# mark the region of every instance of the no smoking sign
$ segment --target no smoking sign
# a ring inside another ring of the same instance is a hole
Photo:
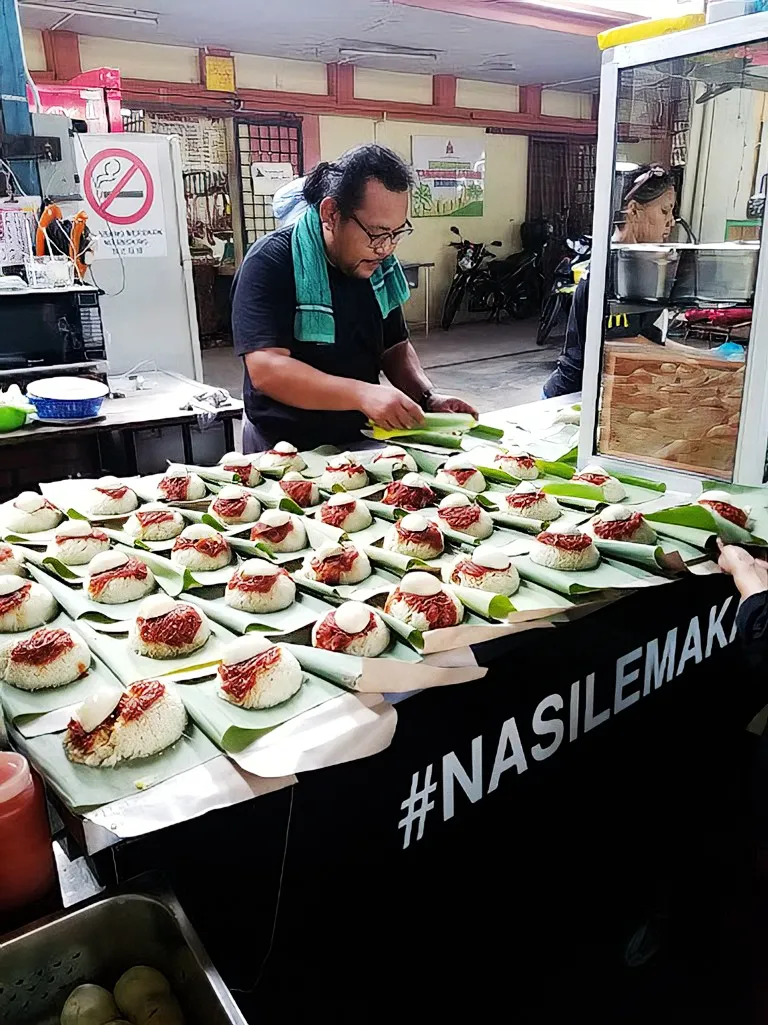
[[[155,187],[151,173],[145,163],[135,154],[123,149],[111,148],[96,153],[87,163],[84,174],[84,188],[87,199],[96,214],[108,222],[117,225],[135,225],[144,218],[152,207],[155,193]]]
[[[82,160],[78,159],[86,205],[89,227],[97,241],[95,260],[166,257],[168,249],[168,234],[186,233],[186,225],[176,225],[170,215],[175,214],[175,204],[168,208],[164,204],[164,190],[176,171],[167,151],[167,140],[152,136],[126,136],[119,147],[111,145],[111,140],[86,134],[81,137]]]

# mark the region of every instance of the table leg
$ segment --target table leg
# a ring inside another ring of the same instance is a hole
[[[428,337],[430,326],[430,288],[431,268],[427,266],[424,267],[425,285],[425,337]]]
[[[234,451],[235,447],[234,436],[234,418],[230,417],[224,417],[223,421],[225,452],[229,452]]]
[[[194,455],[189,425],[182,425],[182,435],[184,459],[185,463],[189,465],[194,463]]]
[[[138,466],[136,440],[134,431],[128,430],[123,433],[124,445],[125,471],[126,476],[135,476],[139,474]]]

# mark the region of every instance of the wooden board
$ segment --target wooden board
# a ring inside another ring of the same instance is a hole
[[[603,385],[598,424],[599,449],[601,453],[725,479],[731,479],[738,432],[743,385],[744,363],[720,360],[715,357],[631,342],[606,342],[603,361]]]

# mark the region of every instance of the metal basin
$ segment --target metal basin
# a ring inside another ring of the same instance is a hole
[[[687,244],[681,246],[681,260],[672,296],[675,301],[695,300],[699,302],[730,303],[751,303],[754,297],[759,255],[759,242],[743,242],[738,243],[704,244]]]
[[[58,1025],[60,1012],[69,993],[79,984],[92,981],[111,990],[121,973],[133,965],[146,964],[164,973],[184,1011],[187,1025],[248,1025],[174,897],[167,892],[158,897],[135,893],[100,899],[53,918],[35,924],[0,943],[0,1022],[4,1025]]]
[[[669,300],[675,281],[680,255],[676,248],[641,244],[626,245],[614,244],[611,248],[610,255],[613,291],[618,299],[639,301],[646,300]]]

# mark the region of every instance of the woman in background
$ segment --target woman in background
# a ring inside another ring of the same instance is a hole
[[[671,175],[658,165],[646,165],[634,172],[625,190],[612,242],[618,244],[666,242],[675,223],[674,210],[676,198],[675,186]],[[582,278],[575,292],[566,330],[564,345],[556,367],[544,385],[544,397],[549,398],[580,391],[582,384],[589,288],[588,271]],[[610,322],[605,331],[605,339],[622,337],[627,338],[640,336],[653,342],[661,342],[661,335],[655,324],[658,312],[647,314],[631,314],[621,318],[621,323],[614,328]]]

